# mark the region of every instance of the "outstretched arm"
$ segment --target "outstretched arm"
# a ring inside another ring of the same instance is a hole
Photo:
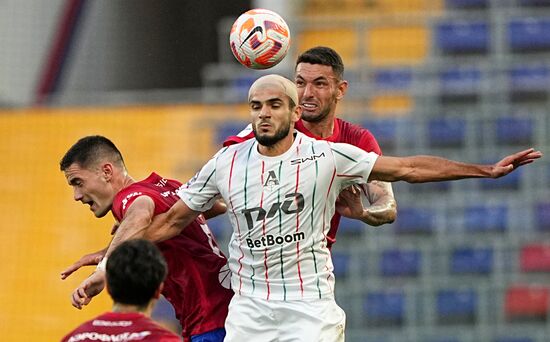
[[[484,165],[463,163],[443,158],[432,156],[415,156],[399,158],[395,157],[379,156],[369,176],[369,180],[379,180],[392,182],[402,180],[411,183],[434,182],[440,181],[455,180],[467,178],[498,178],[507,175],[520,166],[531,163],[542,156],[542,153],[531,148],[508,156],[504,158],[497,163],[492,165]]]
[[[360,220],[372,226],[379,226],[387,223],[391,223],[395,220],[397,213],[397,205],[392,191],[391,183],[378,181],[373,181],[369,183],[361,185],[353,185],[343,190],[340,194],[336,204],[336,209],[342,215],[351,218]],[[361,198],[361,191],[365,191],[367,197],[369,201],[370,205],[364,208]]]

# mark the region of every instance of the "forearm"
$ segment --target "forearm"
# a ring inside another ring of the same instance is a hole
[[[436,181],[455,180],[467,178],[482,178],[491,177],[492,165],[487,165],[469,164],[438,157],[430,156],[417,156],[406,158],[411,159],[411,163],[413,167],[413,172],[410,173],[408,178],[404,179],[405,181],[413,183],[430,182]]]
[[[180,234],[201,212],[190,210],[182,200],[178,200],[165,214],[155,216],[153,221],[145,230],[143,237],[151,241],[156,242],[167,240]]]
[[[365,186],[366,193],[369,200],[370,205],[363,210],[363,214],[359,219],[367,224],[374,226],[379,226],[388,223],[393,223],[397,215],[397,204],[393,194],[391,183],[375,181],[372,181]]]
[[[125,241],[133,239],[145,238],[145,233],[147,228],[151,223],[151,217],[138,217],[134,218],[130,218],[123,220],[119,227],[116,231],[110,244],[108,247],[104,257],[108,257],[116,247],[117,247]]]

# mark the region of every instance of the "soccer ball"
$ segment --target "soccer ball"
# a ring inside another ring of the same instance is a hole
[[[266,69],[272,67],[280,62],[285,56],[288,50],[290,43],[290,32],[288,26],[281,16],[272,11],[264,9],[252,9],[239,16],[232,26],[230,33],[230,46],[233,54],[240,63],[245,66],[252,69]]]

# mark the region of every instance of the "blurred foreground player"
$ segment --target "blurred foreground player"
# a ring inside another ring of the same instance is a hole
[[[104,285],[104,265],[113,248],[117,245],[126,240],[138,237],[139,233],[150,225],[153,217],[167,211],[179,198],[174,192],[181,186],[180,182],[164,178],[154,173],[144,180],[136,182],[128,174],[121,153],[110,140],[102,136],[88,136],[81,139],[70,148],[60,162],[60,167],[74,192],[74,199],[88,205],[96,217],[104,217],[110,210],[119,224],[102,261],[96,270],[73,291],[71,300],[73,306],[80,309],[102,290]],[[188,341],[222,341],[225,335],[224,325],[228,305],[233,293],[230,289],[227,261],[210,231],[203,216],[198,216],[182,233],[168,240],[156,243],[168,263],[168,273],[162,293],[172,305],[181,324],[183,337]],[[85,256],[61,273],[63,279],[82,266],[97,263],[103,252]],[[225,211],[225,205],[217,203],[210,215],[214,215]]]
[[[126,241],[113,251],[106,265],[106,283],[107,290],[114,302],[111,312],[107,312],[81,325],[63,338],[61,342],[92,341],[138,341],[161,342],[180,342],[181,338],[175,334],[161,327],[150,318],[153,307],[160,295],[167,272],[167,265],[160,251],[150,241],[140,239]]]

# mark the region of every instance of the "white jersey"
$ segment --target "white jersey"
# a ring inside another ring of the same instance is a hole
[[[377,157],[376,153],[368,153],[352,145],[318,141],[296,131],[295,140],[291,148],[283,154],[275,157],[268,157],[258,153],[255,139],[224,148],[217,153],[188,184],[188,188],[183,187],[177,192],[181,199],[193,210],[206,211],[220,195],[225,200],[233,230],[229,246],[229,266],[232,272],[232,288],[237,294],[273,300],[288,300],[322,298],[333,298],[334,279],[332,262],[326,238],[335,209],[335,202],[340,191],[351,184],[366,183]]]

